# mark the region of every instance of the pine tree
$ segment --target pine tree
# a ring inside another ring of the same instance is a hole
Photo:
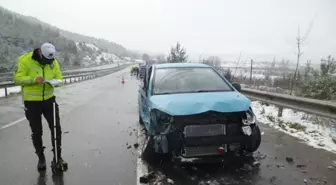
[[[175,47],[171,47],[170,53],[167,59],[168,63],[178,63],[187,62],[188,56],[186,54],[186,50],[182,47],[181,46],[179,42],[178,41]]]

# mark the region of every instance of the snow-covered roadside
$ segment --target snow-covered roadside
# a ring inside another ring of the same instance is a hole
[[[333,138],[336,139],[335,126],[333,129],[330,124],[322,124],[316,123],[305,118],[306,114],[302,112],[297,112],[290,109],[283,109],[283,116],[279,118],[277,116],[278,108],[272,105],[265,105],[257,101],[252,102],[252,107],[257,117],[258,121],[271,126],[290,135],[298,138],[304,140],[307,144],[312,146],[318,148],[324,149],[331,152],[336,153],[336,144],[333,140]]]
[[[7,88],[7,93],[10,94],[21,92],[21,87],[19,86],[14,86],[16,87],[11,87]],[[4,88],[0,88],[0,97],[4,97],[5,95],[5,89]]]

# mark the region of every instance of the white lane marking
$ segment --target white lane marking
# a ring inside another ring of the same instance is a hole
[[[138,147],[137,165],[136,176],[136,184],[139,185],[146,185],[149,183],[140,183],[140,177],[141,177],[148,174],[148,166],[146,162],[141,159],[141,155],[143,150],[145,138],[144,132],[143,134],[142,129],[145,128],[138,123],[138,134],[137,132],[138,138],[137,138],[139,146]]]
[[[2,130],[12,126],[21,122],[27,119],[24,117],[22,118],[21,118],[15,121],[1,127],[0,126],[0,130]]]

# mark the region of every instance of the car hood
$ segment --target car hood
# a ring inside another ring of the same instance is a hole
[[[226,112],[235,112],[244,111],[248,110],[251,102],[248,98],[236,91],[230,92],[214,92],[192,93],[171,94],[163,95],[154,95],[150,97],[151,108],[160,110],[170,115],[188,115],[197,114],[209,111]]]

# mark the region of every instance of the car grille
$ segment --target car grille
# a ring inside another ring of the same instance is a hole
[[[174,116],[174,124],[173,122],[174,131],[169,136],[169,144],[172,149],[177,150],[176,152],[181,152],[182,155],[188,157],[197,156],[216,155],[218,151],[218,147],[225,145],[230,152],[231,150],[231,144],[236,143],[241,143],[245,141],[245,137],[241,130],[243,112],[227,113],[222,113],[211,111],[203,113],[194,115],[182,116]]]
[[[242,114],[243,116],[242,112],[230,113],[222,113],[211,111],[203,113],[194,115],[182,116],[178,116],[174,117],[175,121],[180,124],[186,125],[205,124],[240,124],[241,122]]]
[[[188,146],[184,147],[181,154],[186,157],[196,157],[203,156],[214,155],[218,155],[218,147],[220,146],[201,146],[197,147]],[[227,147],[225,145],[225,151],[227,151]]]
[[[188,132],[188,135],[200,136],[204,135],[205,136],[212,132],[213,135],[222,135],[223,126],[226,135],[234,135],[239,133],[241,128],[242,120],[242,112],[232,113],[222,113],[210,111],[208,112],[194,115],[182,116],[178,116],[174,117],[174,125],[177,130],[185,134],[185,131],[192,129],[192,133]],[[214,131],[214,128],[220,129],[218,131]],[[205,125],[209,127],[201,127]],[[207,131],[209,133],[203,133]],[[210,128],[210,133],[209,131]]]

